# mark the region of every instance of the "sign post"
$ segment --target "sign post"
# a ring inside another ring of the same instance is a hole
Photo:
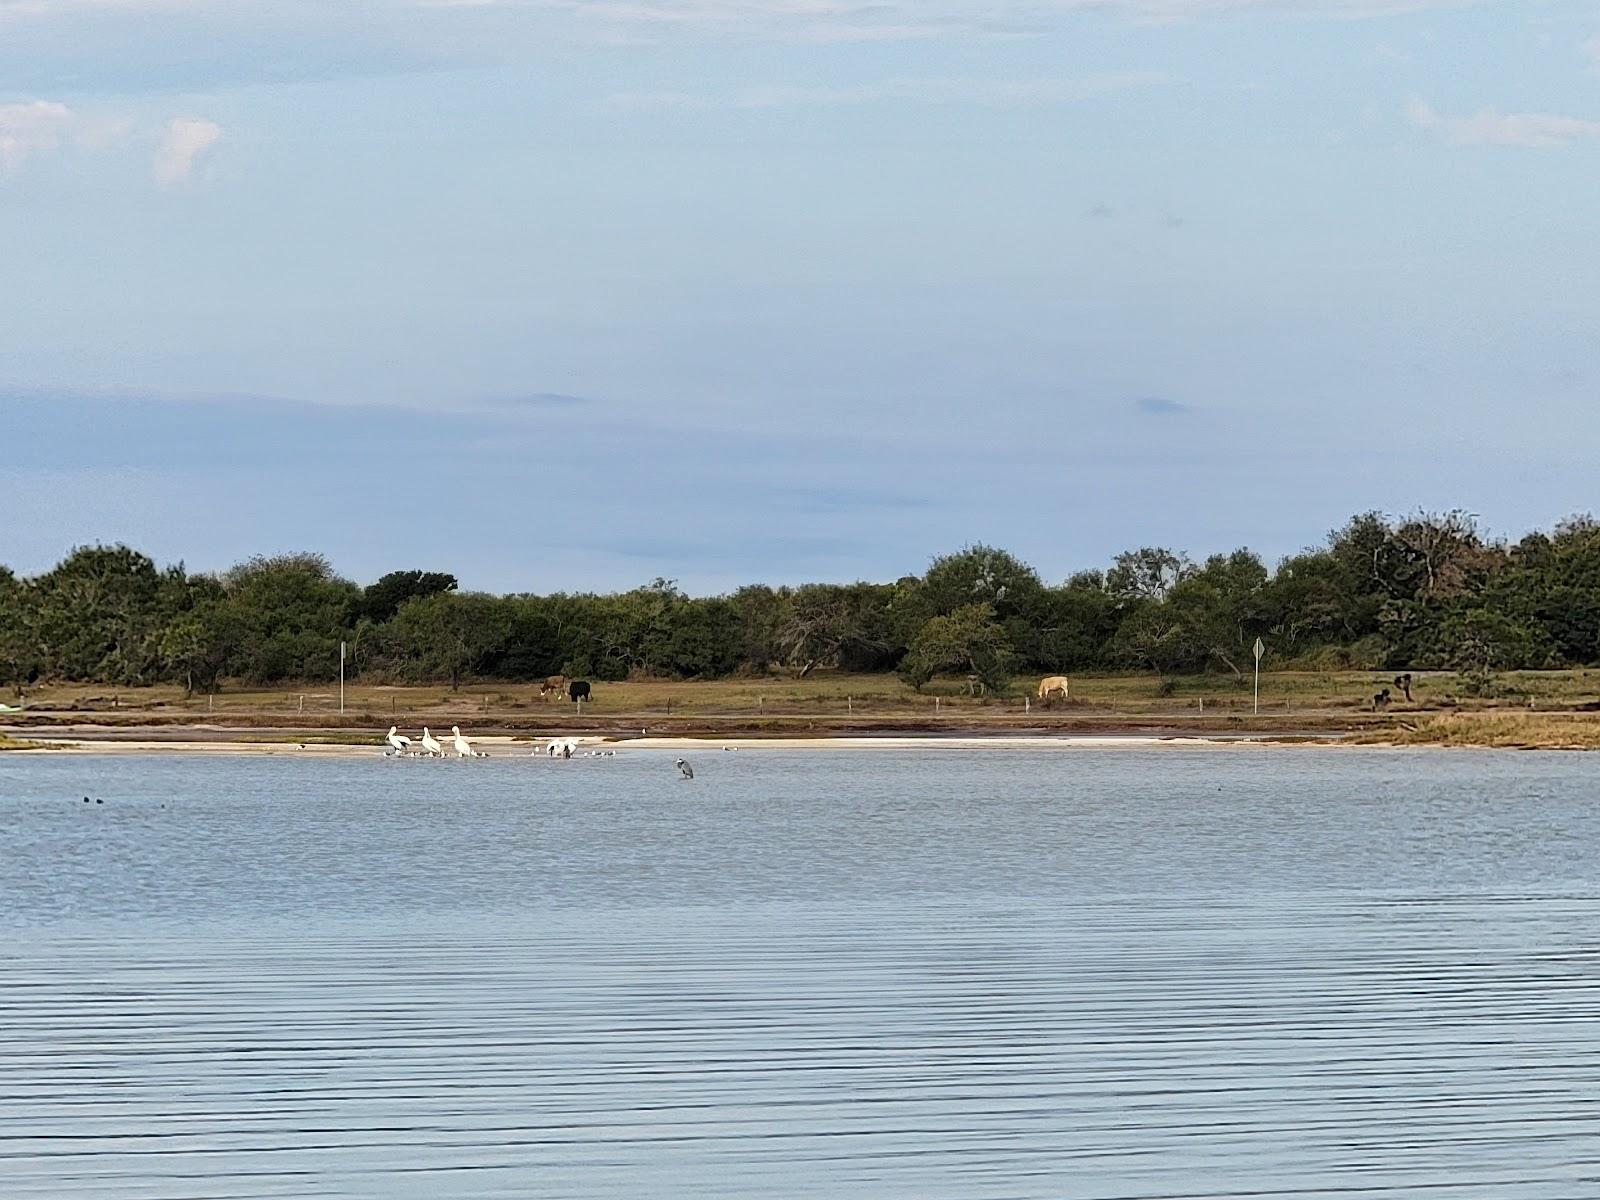
[[[1259,715],[1259,700],[1260,666],[1265,648],[1262,640],[1259,636],[1254,640],[1253,651],[1255,663],[1254,698],[1253,712]]]
[[[340,715],[343,716],[345,712],[345,675],[346,653],[346,643],[341,640],[340,649]]]

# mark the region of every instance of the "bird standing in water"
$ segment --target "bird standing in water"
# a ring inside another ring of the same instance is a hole
[[[691,766],[683,758],[678,758],[675,764],[682,778],[692,780],[694,777],[694,772]]]

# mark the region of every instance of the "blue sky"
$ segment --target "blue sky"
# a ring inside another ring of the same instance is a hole
[[[0,563],[40,571],[78,542],[122,540],[208,570],[260,551],[316,549],[361,581],[398,566],[453,570],[472,588],[538,590],[626,587],[665,574],[702,593],[756,580],[894,578],[972,540],[1013,548],[1053,580],[1135,544],[1290,553],[1357,510],[1466,507],[1507,536],[1595,506],[1600,330],[1600,15],[1591,4],[1354,0],[362,0],[0,0]]]

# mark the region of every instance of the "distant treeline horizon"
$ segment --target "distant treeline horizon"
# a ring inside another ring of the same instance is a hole
[[[978,544],[935,558],[924,573],[885,582],[744,587],[719,596],[690,597],[665,578],[621,593],[464,593],[445,571],[397,570],[364,587],[340,577],[321,554],[256,556],[218,575],[162,566],[127,545],[79,547],[49,571],[24,579],[0,564],[0,684],[20,690],[43,681],[75,681],[130,686],[176,681],[192,691],[217,689],[225,679],[255,685],[327,680],[337,673],[340,642],[349,645],[349,677],[374,682],[460,684],[463,680],[530,681],[557,674],[610,681],[632,677],[707,678],[780,672],[803,676],[818,670],[895,671],[918,689],[936,675],[965,675],[1001,692],[1015,673],[1137,668],[1161,676],[1216,671],[1243,677],[1260,636],[1274,668],[1457,669],[1487,688],[1495,670],[1600,664],[1600,521],[1579,515],[1513,543],[1485,538],[1472,516],[1460,510],[1392,518],[1374,511],[1355,516],[1316,546],[1269,566],[1246,548],[1197,561],[1164,546],[1135,548],[1053,585],[1007,551]]]

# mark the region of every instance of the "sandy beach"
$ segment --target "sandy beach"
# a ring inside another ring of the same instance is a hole
[[[1130,734],[1126,735],[930,736],[743,738],[718,739],[660,736],[617,738],[594,736],[573,737],[579,756],[602,747],[623,752],[637,750],[713,753],[771,750],[902,751],[997,752],[1011,750],[1155,749],[1170,748],[1236,750],[1339,743],[1338,737],[1310,736],[1295,738],[1257,734],[1207,736]],[[107,755],[186,754],[344,758],[383,756],[383,742],[304,742],[275,738],[255,740],[235,737],[180,738],[54,734],[28,737],[31,747],[10,752],[24,754],[86,754]],[[542,757],[549,740],[487,736],[471,738],[474,749],[487,758]]]

